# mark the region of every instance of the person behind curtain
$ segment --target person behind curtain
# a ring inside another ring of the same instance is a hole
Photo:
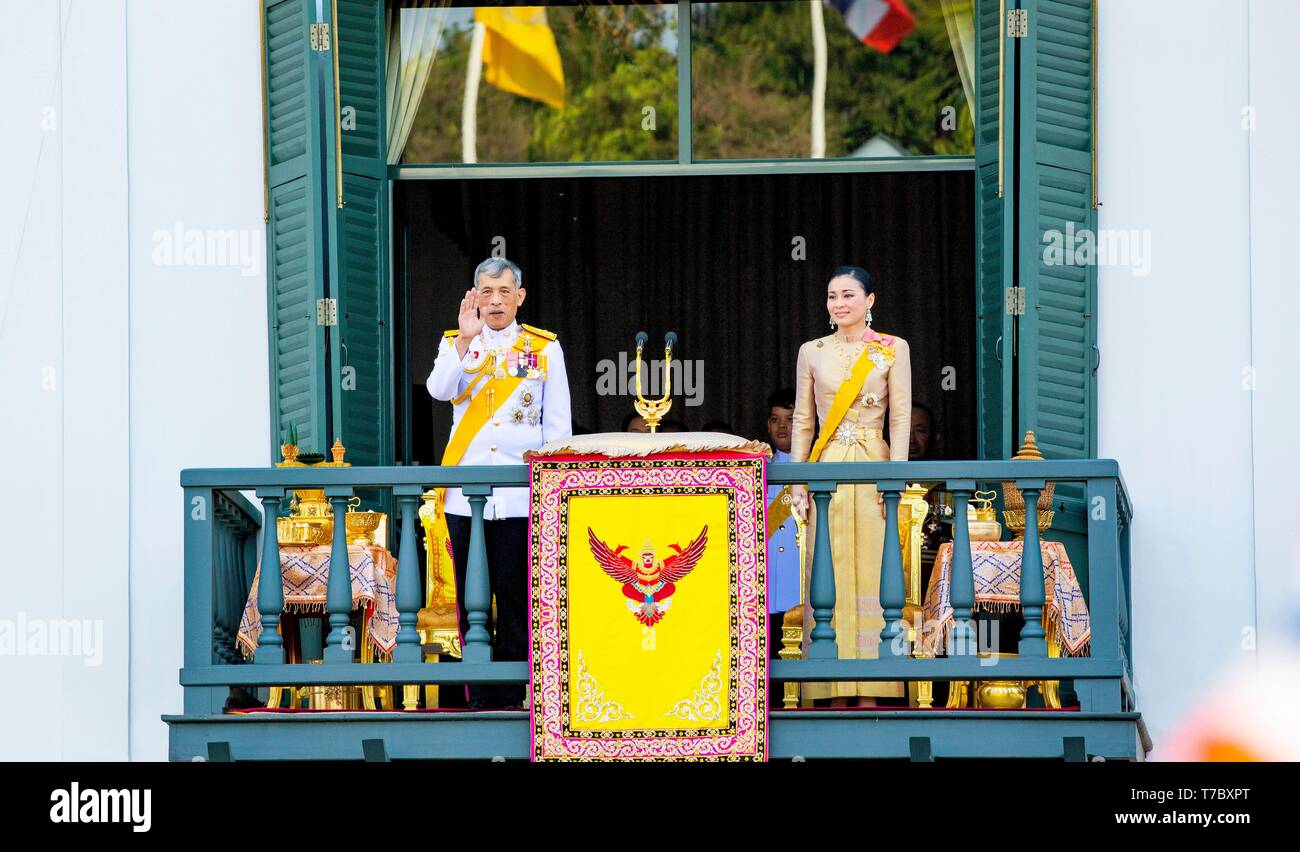
[[[768,575],[769,659],[777,659],[781,647],[783,615],[800,603],[799,576],[799,554],[796,525],[790,506],[792,487],[769,483],[766,496]],[[772,392],[767,399],[767,438],[773,450],[773,463],[790,462],[791,437],[795,400],[793,387]],[[771,690],[775,706],[781,706],[780,690]]]
[[[870,327],[876,296],[868,273],[858,266],[841,266],[832,273],[825,296],[833,334],[803,343],[798,353],[791,456],[794,462],[907,461],[911,410],[911,369],[908,343],[899,336],[878,333]],[[874,485],[841,485],[830,501],[829,521],[836,594],[833,622],[841,659],[877,658],[884,619],[878,594],[884,535],[884,507]],[[807,683],[804,694],[814,699],[830,698],[835,706],[875,705],[878,698],[898,698],[906,694],[900,682]],[[808,519],[810,541],[820,520],[812,511],[806,487],[798,484],[791,489],[794,510]],[[812,629],[812,608],[805,607],[804,648]],[[893,446],[886,443],[882,432],[887,414]],[[811,565],[805,573],[811,581]]]

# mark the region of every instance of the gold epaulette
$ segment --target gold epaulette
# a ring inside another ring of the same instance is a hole
[[[448,338],[448,339],[457,337],[460,334],[459,329],[452,329],[444,332],[444,338]]]
[[[541,329],[525,324],[521,324],[522,328],[531,333],[549,340],[553,340],[557,339],[556,333],[546,330]]]

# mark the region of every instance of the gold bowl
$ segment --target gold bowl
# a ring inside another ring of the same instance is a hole
[[[982,709],[1023,709],[1026,705],[1027,685],[1024,681],[1001,679],[999,680],[983,680],[974,682],[974,707]],[[1010,653],[982,652],[977,656],[989,659],[1004,659],[1013,658],[1018,655]]]
[[[371,544],[371,535],[378,529],[383,517],[383,513],[372,511],[358,511],[346,513],[346,527],[349,544],[360,544],[367,545]]]
[[[1023,709],[1026,705],[1026,686],[1023,681],[1007,680],[988,680],[978,682],[975,692],[975,707],[982,709]]]
[[[970,520],[968,524],[968,533],[970,541],[997,541],[1001,539],[1002,525],[995,520]]]

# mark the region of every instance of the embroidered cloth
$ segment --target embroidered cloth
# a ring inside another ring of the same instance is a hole
[[[386,657],[394,649],[399,624],[394,592],[397,565],[395,557],[382,546],[348,545],[353,608],[361,611],[369,621],[368,635],[375,650]],[[283,580],[284,610],[288,612],[325,613],[332,546],[328,544],[314,545],[280,545],[280,557]],[[263,627],[257,606],[258,584],[260,577],[260,563],[241,618],[237,641],[243,655],[252,657]]]
[[[1045,584],[1044,630],[1057,641],[1065,656],[1088,656],[1091,636],[1087,603],[1063,543],[1052,541],[1040,541]],[[1023,541],[973,541],[971,545],[975,595],[975,612],[1020,612],[1020,587]],[[953,624],[953,612],[950,599],[952,542],[945,542],[941,547],[934,563],[923,607],[924,628],[919,635],[923,652],[930,654],[942,653],[950,636]]]

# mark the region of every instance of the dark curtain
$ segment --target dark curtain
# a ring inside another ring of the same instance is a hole
[[[650,332],[649,357],[661,358],[664,331],[679,333],[674,357],[689,361],[698,382],[695,400],[676,395],[670,415],[695,430],[720,419],[741,435],[765,438],[766,396],[775,389],[792,386],[798,345],[830,332],[824,302],[828,272],[844,262],[862,265],[872,274],[877,294],[873,328],[905,337],[912,346],[914,399],[933,408],[942,435],[941,457],[975,458],[974,246],[972,174],[940,172],[491,180],[402,181],[394,195],[397,279],[407,298],[400,300],[398,357],[408,361],[411,422],[397,427],[410,429],[411,463],[437,464],[450,426],[450,406],[432,401],[423,387],[443,331],[457,326],[457,307],[476,265],[503,240],[506,256],[522,266],[527,297],[519,320],[557,332],[567,360],[575,427],[598,431],[619,430],[632,398],[597,394],[600,361],[632,360],[636,330]]]

